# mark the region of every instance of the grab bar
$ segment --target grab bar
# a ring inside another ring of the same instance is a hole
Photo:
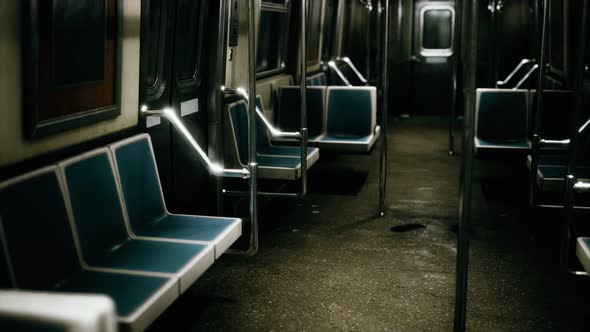
[[[546,148],[547,147],[552,147],[563,148],[567,147],[570,143],[570,139],[559,140],[555,140],[540,139],[539,144]],[[578,130],[578,134],[581,135],[590,127],[590,117]]]
[[[302,137],[301,133],[297,132],[284,132],[274,127],[268,120],[260,109],[256,105],[256,113],[257,117],[261,120],[267,130],[273,138],[290,138],[301,139]],[[247,92],[242,88],[236,88],[238,89],[222,87],[222,91],[225,93],[238,96],[247,103],[249,102],[249,96]]]
[[[367,79],[361,74],[353,63],[348,57],[344,57],[343,59],[342,57],[342,61],[348,64],[359,79],[363,84],[367,84]]]
[[[328,63],[329,67],[333,69],[342,81],[348,86],[352,86],[352,85],[346,78],[337,66],[335,62],[333,61],[329,61]]]
[[[533,59],[524,59],[519,62],[519,63],[511,73],[502,81],[498,81],[496,82],[496,86],[497,88],[504,85],[508,84],[508,83],[524,65],[528,64],[536,61]]]
[[[517,84],[513,89],[514,90],[519,89],[530,77],[538,68],[539,67],[538,64],[535,64],[525,75]]]
[[[240,178],[246,179],[250,177],[250,172],[246,169],[227,169],[215,164],[209,159],[207,155],[195,140],[181,121],[172,108],[166,108],[162,110],[149,110],[147,106],[141,106],[141,112],[148,115],[162,116],[168,119],[171,123],[184,137],[193,147],[196,150],[201,161],[207,168],[211,174],[218,176]]]

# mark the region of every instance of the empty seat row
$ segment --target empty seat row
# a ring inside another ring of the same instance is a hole
[[[0,184],[0,239],[5,252],[9,283],[11,287],[30,290],[93,294],[104,294],[114,299],[119,322],[131,330],[141,330],[146,327],[202,274],[241,234],[241,219],[221,218],[169,214],[163,199],[150,139],[148,135],[139,135],[104,148],[100,148]]]
[[[380,134],[380,127],[376,125],[376,110],[377,106],[376,95],[376,87],[343,87],[339,86],[319,87],[315,86],[307,88],[307,113],[310,144],[318,147],[322,150],[342,152],[349,152],[366,153],[370,151]],[[275,111],[277,115],[277,124],[280,129],[289,131],[296,130],[300,127],[300,105],[301,96],[299,87],[280,87],[277,92]]]
[[[257,117],[256,121],[256,131],[257,137],[256,141],[257,151],[258,174],[259,178],[272,179],[294,180],[301,177],[301,147],[279,146],[273,145],[269,134],[261,119]],[[235,166],[244,167],[248,164],[249,148],[248,137],[249,133],[248,124],[248,116],[247,104],[242,100],[234,102],[227,106],[227,116],[230,121],[226,121],[228,127],[229,137],[226,141],[230,144],[230,150],[235,153],[226,154],[226,162],[230,165]],[[313,166],[315,162],[319,159],[319,148],[307,148],[307,169]],[[261,97],[257,96],[257,107],[263,112],[263,105]]]

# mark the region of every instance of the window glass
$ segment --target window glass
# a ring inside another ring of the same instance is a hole
[[[257,73],[279,70],[283,70],[286,59],[286,46],[287,48],[289,17],[287,7],[280,9],[282,10],[268,9],[264,7],[265,1],[261,9],[258,41],[257,64]],[[273,4],[273,9],[277,6]]]
[[[452,47],[452,13],[450,10],[440,9],[432,9],[424,12],[422,38],[422,49],[448,49]]]
[[[563,10],[563,5],[562,1],[550,1],[550,38],[549,42],[550,46],[550,65],[555,69],[560,70],[564,70],[564,47],[567,45],[564,43]]]
[[[204,18],[202,15],[204,8],[202,1],[188,0],[180,0],[177,9],[179,13],[186,13],[183,15],[177,15],[176,40],[176,45],[181,45],[183,50],[182,54],[176,54],[175,66],[179,81],[193,80],[198,78],[203,38],[202,27]]]
[[[308,8],[309,14],[307,20],[307,59],[307,63],[311,65],[319,62],[320,43],[321,31],[322,7],[323,0],[312,0]]]
[[[326,13],[324,19],[323,37],[322,44],[322,59],[326,60],[330,59],[332,50],[334,31],[336,21],[337,7],[337,0],[326,0]]]

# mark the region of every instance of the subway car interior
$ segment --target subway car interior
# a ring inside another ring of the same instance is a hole
[[[0,331],[392,331],[590,331],[590,98],[589,0],[1,0],[0,11]]]

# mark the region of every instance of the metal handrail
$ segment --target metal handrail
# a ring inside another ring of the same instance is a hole
[[[301,139],[302,137],[301,132],[284,132],[274,127],[266,117],[262,111],[256,105],[256,115],[258,119],[260,119],[267,130],[273,138],[288,138]],[[222,87],[222,91],[227,94],[234,95],[239,97],[247,103],[249,103],[249,94],[242,88],[232,88]]]
[[[539,142],[540,146],[545,148],[550,147],[564,148],[568,146],[572,140],[568,139],[558,140],[554,140],[540,139]],[[578,135],[580,135],[584,134],[586,130],[590,127],[590,117],[578,130]]]
[[[519,63],[511,73],[502,81],[498,81],[496,82],[496,86],[497,88],[504,85],[508,84],[508,83],[518,72],[524,65],[537,61],[534,59],[524,59],[519,62]]]
[[[333,61],[329,61],[328,63],[329,67],[333,69],[342,81],[348,86],[352,86],[352,85],[346,78],[337,66],[335,62]]]
[[[363,76],[350,59],[351,58],[345,57],[344,56],[341,60],[350,66],[353,71],[359,79],[363,84],[367,84],[368,83],[367,79]]]
[[[207,168],[210,174],[217,176],[226,177],[241,178],[246,179],[250,177],[250,172],[246,169],[226,169],[212,162],[204,151],[199,145],[176,114],[172,108],[166,108],[162,110],[149,110],[147,106],[141,106],[141,112],[147,115],[153,115],[167,118],[171,123],[191,145],[197,152],[200,160]]]
[[[517,84],[513,89],[514,90],[519,89],[532,75],[539,67],[538,63],[537,65],[536,63],[525,75]]]
[[[581,193],[585,193],[590,192],[590,182],[581,181],[577,181],[574,185],[573,188],[576,192]]]

